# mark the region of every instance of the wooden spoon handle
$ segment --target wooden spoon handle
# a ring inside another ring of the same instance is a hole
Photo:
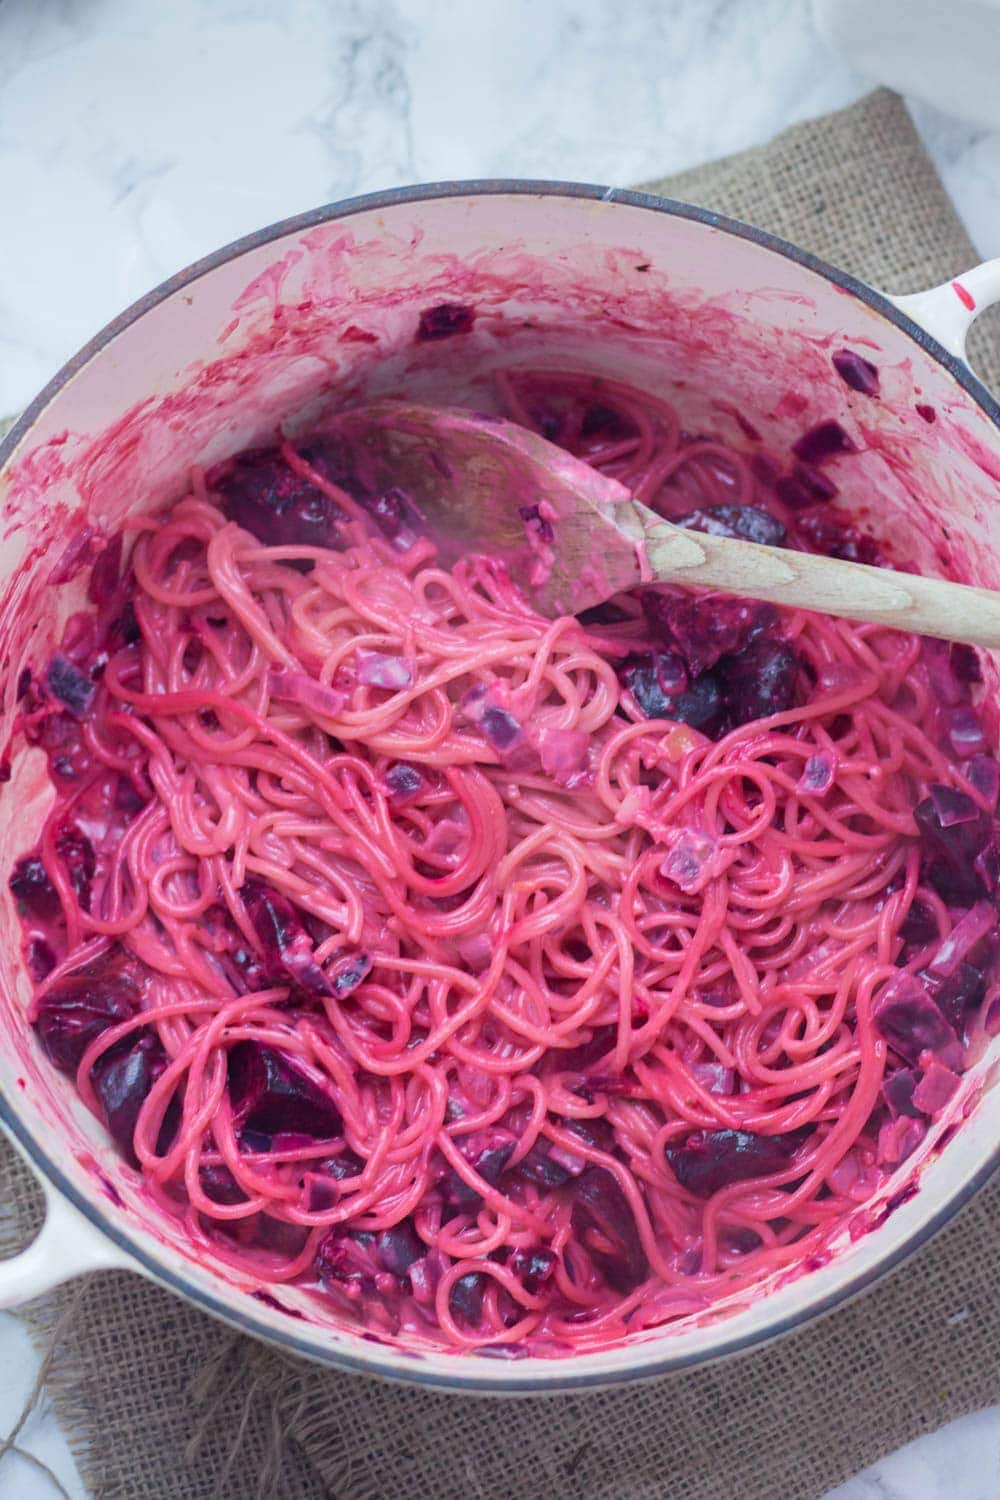
[[[658,519],[645,530],[645,553],[656,580],[708,587],[788,606],[804,608],[988,648],[1000,648],[1000,592],[794,551],[689,531]]]

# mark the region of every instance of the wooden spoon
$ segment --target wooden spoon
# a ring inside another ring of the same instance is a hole
[[[672,524],[632,498],[626,488],[527,429],[506,420],[461,409],[433,408],[399,400],[382,400],[338,415],[331,427],[351,441],[362,481],[381,491],[397,485],[417,501],[446,560],[479,551],[502,561],[538,610],[549,617],[581,612],[639,584],[660,582],[696,586],[992,648],[1000,647],[1000,592],[689,530]]]

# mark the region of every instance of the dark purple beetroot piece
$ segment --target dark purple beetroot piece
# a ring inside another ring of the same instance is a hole
[[[968,906],[982,895],[982,884],[974,863],[989,838],[992,819],[976,806],[967,794],[937,783],[930,790],[931,794],[916,806],[914,815],[919,831],[923,861],[929,879],[945,900],[953,904]]]
[[[91,887],[96,865],[95,853],[89,839],[76,825],[63,825],[56,837],[56,852],[66,871],[82,908],[89,911],[91,894]]]
[[[664,719],[687,724],[710,736],[717,732],[721,721],[723,702],[717,681],[711,672],[705,672],[684,692],[673,696],[665,694],[660,684],[655,657],[632,659],[622,668],[621,680],[646,718]]]
[[[107,1029],[129,1019],[139,1007],[139,993],[131,975],[121,966],[111,964],[101,972],[97,965],[65,976],[47,991],[40,1002],[35,1026],[46,1054],[61,1071],[74,1075],[84,1054],[91,1043]]]
[[[515,1142],[509,1135],[499,1132],[481,1131],[459,1140],[459,1148],[476,1174],[491,1186],[496,1186],[514,1151]],[[480,1194],[453,1169],[449,1170],[440,1185],[442,1200],[447,1206],[461,1211],[477,1208],[481,1201]]]
[[[572,1225],[612,1287],[624,1293],[632,1290],[648,1276],[648,1264],[632,1212],[624,1193],[613,1173],[602,1166],[589,1166],[576,1181],[572,1193]]]
[[[93,1071],[94,1089],[101,1103],[108,1130],[123,1155],[133,1164],[137,1163],[133,1145],[134,1130],[141,1107],[153,1086],[167,1066],[167,1055],[155,1032],[145,1029],[125,1052],[115,1050],[99,1060]]]
[[[492,705],[488,705],[482,709],[478,722],[485,736],[496,750],[502,752],[512,750],[523,738],[523,728],[517,719],[504,708]]]
[[[362,499],[363,503],[382,532],[389,540],[410,543],[424,528],[424,518],[417,504],[407,492],[398,487],[392,487],[372,500]]]
[[[982,1002],[986,987],[986,973],[981,967],[962,961],[951,975],[940,982],[934,993],[934,999],[938,1008],[955,1030],[957,1035],[962,1036],[969,1012]]]
[[[976,824],[983,815],[971,797],[963,791],[943,784],[932,784],[929,789],[935,816],[942,829],[947,830],[959,825]]]
[[[666,646],[680,653],[692,677],[696,678],[716,664],[724,654],[730,653],[776,628],[778,616],[772,606],[753,601],[717,596],[698,599],[664,590],[645,590],[641,597],[643,611],[651,629]]]
[[[466,305],[454,303],[443,303],[423,309],[420,315],[416,337],[417,341],[433,341],[447,338],[460,334],[467,334],[472,330],[475,319],[474,309]]]
[[[335,992],[331,982],[315,961],[313,943],[291,902],[283,895],[257,881],[247,881],[242,889],[244,902],[260,944],[263,958],[269,977],[279,984],[290,980],[311,995],[329,996]]]
[[[900,934],[906,943],[915,947],[924,947],[936,939],[939,931],[933,912],[929,906],[918,900],[913,900],[906,917],[900,927]]]
[[[776,494],[789,509],[800,510],[832,500],[838,494],[837,486],[817,468],[803,463],[797,463],[790,474],[782,476],[775,484]]]
[[[566,1129],[592,1148],[609,1154],[614,1150],[616,1142],[614,1130],[609,1121],[601,1118],[564,1118],[562,1122]]]
[[[320,1281],[329,1286],[337,1286],[355,1296],[362,1294],[371,1295],[376,1291],[376,1276],[381,1269],[375,1258],[375,1235],[365,1232],[352,1233],[337,1225],[322,1239],[317,1250],[314,1266]]]
[[[382,1269],[400,1278],[407,1274],[411,1265],[425,1254],[427,1248],[417,1234],[411,1220],[407,1219],[400,1223],[377,1234],[375,1249],[376,1258]]]
[[[798,657],[790,645],[781,640],[766,639],[755,641],[724,659],[719,668],[721,687],[733,727],[789,710],[797,701],[799,672]]]
[[[974,871],[986,892],[995,899],[1000,891],[1000,822],[994,821],[993,829],[974,862]]]
[[[966,675],[970,670],[979,671],[978,657],[971,648],[956,649],[947,642],[936,638],[926,637],[921,642],[921,657],[926,669],[931,689],[937,702],[946,707],[953,707],[970,700],[970,685],[979,679]],[[971,657],[965,654],[967,649],[971,651]]]
[[[364,1168],[364,1162],[349,1148],[345,1146],[337,1155],[323,1159],[320,1165],[323,1172],[339,1181],[360,1176]]]
[[[50,661],[46,676],[49,692],[77,718],[84,718],[91,707],[96,690],[94,683],[66,657],[58,653]]]
[[[838,455],[856,452],[855,445],[839,422],[834,419],[828,419],[813,426],[796,441],[792,450],[796,458],[806,465],[820,464]]]
[[[874,538],[866,535],[853,526],[843,525],[825,513],[813,512],[798,519],[798,528],[812,549],[823,555],[874,566],[884,566],[886,559]]]
[[[724,1129],[709,1132],[699,1131],[689,1135],[682,1146],[665,1148],[666,1159],[680,1185],[696,1196],[706,1198],[730,1184],[773,1175],[787,1168],[800,1139],[795,1134],[767,1136],[740,1130]]]
[[[481,1321],[483,1297],[485,1289],[483,1274],[473,1272],[458,1279],[453,1286],[450,1294],[449,1303],[452,1314],[460,1321],[473,1327]]]
[[[297,1067],[290,1057],[274,1048],[250,1040],[236,1043],[229,1053],[228,1064],[229,1093],[235,1127],[270,1133],[293,1131],[318,1139],[333,1139],[341,1134],[341,1115],[332,1097]]]
[[[556,1265],[557,1257],[551,1250],[539,1246],[515,1251],[510,1262],[511,1270],[529,1293],[535,1296],[551,1275]]]
[[[1000,795],[1000,762],[988,755],[976,755],[962,769],[969,782],[975,787],[992,807],[996,808]]]
[[[549,1063],[555,1071],[586,1072],[613,1049],[616,1041],[618,1029],[616,1023],[594,1027],[589,1041],[580,1044],[564,1051],[551,1049],[548,1054]]]
[[[35,918],[43,918],[57,915],[60,909],[59,899],[40,858],[34,855],[26,855],[16,863],[9,880],[9,887],[21,911]]]
[[[653,659],[658,683],[661,691],[668,697],[674,697],[686,691],[689,685],[688,675],[684,662],[678,652],[662,652],[656,654]]]
[[[733,537],[763,545],[782,546],[786,538],[786,529],[783,523],[764,509],[748,505],[726,504],[696,509],[674,518],[674,524],[708,534]]]
[[[546,1138],[540,1136],[528,1152],[517,1165],[516,1169],[517,1174],[545,1190],[551,1190],[565,1185],[575,1175],[562,1162],[551,1156],[552,1145]]]
[[[27,956],[27,964],[30,975],[38,983],[47,978],[56,965],[56,956],[48,944],[42,939],[38,937],[33,937],[28,945]]]
[[[916,403],[915,408],[918,414],[926,423],[931,424],[936,421],[936,410],[932,405],[925,403]]]
[[[332,502],[315,486],[294,472],[276,450],[252,450],[234,460],[228,471],[213,481],[226,516],[267,546],[331,546],[335,536],[337,511]]]
[[[121,533],[111,539],[98,555],[93,565],[87,588],[87,596],[91,603],[105,608],[113,602],[120,582],[123,542]]]
[[[948,654],[952,672],[962,682],[969,684],[980,684],[983,680],[982,664],[977,648],[967,643],[950,643]]]
[[[199,1168],[199,1181],[204,1194],[217,1204],[230,1206],[247,1201],[246,1195],[229,1168],[223,1163],[211,1165],[204,1165]]]
[[[767,488],[773,488],[783,472],[783,466],[780,460],[771,453],[764,451],[760,451],[753,454],[750,460],[751,471],[760,484]]]
[[[949,1066],[961,1064],[962,1050],[954,1029],[934,1002],[926,986],[914,976],[903,970],[888,982],[873,1007],[873,1020],[875,1028],[899,1056],[912,1064],[919,1062],[921,1053],[928,1049]]]
[[[879,373],[877,368],[872,362],[851,350],[843,349],[835,352],[832,356],[832,362],[837,372],[848,386],[853,390],[870,397],[878,397],[880,393]]]
[[[607,441],[621,441],[635,436],[636,432],[634,422],[622,412],[603,402],[596,401],[588,404],[584,411],[581,422],[580,433],[582,438],[600,438]]]
[[[913,1102],[913,1094],[921,1075],[916,1068],[903,1068],[891,1073],[885,1079],[882,1089],[883,1096],[893,1114],[919,1118],[922,1112]]]

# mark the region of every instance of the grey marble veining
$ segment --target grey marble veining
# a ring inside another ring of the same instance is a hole
[[[66,357],[114,314],[177,268],[238,235],[324,201],[406,182],[481,175],[574,178],[625,186],[760,142],[790,123],[848,103],[870,85],[828,52],[814,32],[803,0],[418,0],[0,0],[0,417],[23,406]],[[922,1440],[839,1489],[829,1500],[996,1500],[1000,1493],[1000,1414],[987,1412]],[[916,105],[919,128],[981,252],[1000,255],[1000,133],[976,129]],[[17,1320],[0,1314],[0,1427],[7,1431],[34,1376],[33,1355]],[[54,1421],[43,1414],[28,1431],[28,1444],[56,1465],[73,1500],[84,1495]],[[0,1465],[0,1495],[41,1500],[52,1488],[15,1456]]]

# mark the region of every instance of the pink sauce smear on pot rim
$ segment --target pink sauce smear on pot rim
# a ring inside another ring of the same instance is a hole
[[[150,1196],[204,1256],[270,1284],[303,1286],[375,1338],[516,1357],[578,1353],[701,1311],[774,1275],[823,1265],[831,1242],[918,1147],[1000,1017],[996,983],[1000,768],[982,708],[982,674],[975,650],[727,597],[645,586],[578,617],[543,619],[488,556],[442,565],[415,503],[402,491],[371,492],[334,424],[306,439],[245,453],[193,478],[186,498],[110,540],[92,566],[87,609],[71,617],[53,657],[22,675],[15,743],[41,749],[56,796],[39,840],[11,874],[34,992],[29,1016],[48,1061],[70,1077]],[[829,508],[855,449],[838,421],[814,422],[787,453],[768,453],[744,414],[741,446],[683,430],[671,406],[632,389],[570,372],[510,369],[497,379],[501,408],[685,526],[890,567],[876,540]],[[559,540],[548,511],[526,504],[520,516],[541,577]],[[850,390],[877,402],[880,376],[872,361],[839,349],[832,364]],[[425,312],[417,337],[448,338],[472,326],[470,309],[446,303]]]

